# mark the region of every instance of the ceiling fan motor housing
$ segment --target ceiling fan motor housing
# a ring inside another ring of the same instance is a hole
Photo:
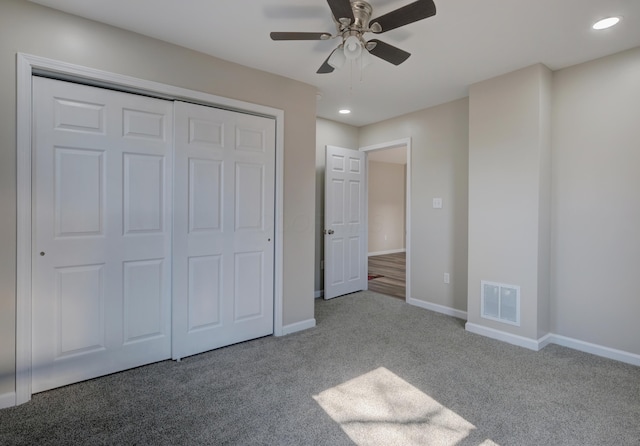
[[[361,0],[355,0],[350,2],[351,4],[355,20],[351,27],[360,30],[367,29],[371,16],[373,9],[369,3],[365,1]]]
[[[363,38],[363,34],[369,30],[368,26],[373,10],[372,6],[367,2],[363,0],[351,0],[350,4],[352,9],[354,18],[353,22],[348,18],[339,17],[335,18],[338,29],[338,33],[342,38],[342,44],[345,49],[346,54],[351,54],[352,57],[346,57],[350,59],[357,57],[360,53],[360,48],[347,51],[347,44],[351,41],[353,37],[357,38],[361,44],[361,48],[367,48],[366,43]]]

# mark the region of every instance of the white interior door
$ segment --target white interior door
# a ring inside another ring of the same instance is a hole
[[[175,191],[173,295],[173,358],[177,359],[205,351],[273,333],[275,123],[273,119],[249,115],[203,106],[177,102],[175,106]]]
[[[349,293],[366,289],[367,281],[366,249],[365,192],[365,165],[364,152],[331,146],[326,147],[325,189],[325,211],[324,244],[325,250],[324,259],[325,263],[324,276],[324,298],[329,299]]]
[[[170,306],[171,192],[172,102],[49,79],[33,77],[34,119],[33,212],[32,379],[33,392],[37,392],[121,370],[169,358],[171,345]]]

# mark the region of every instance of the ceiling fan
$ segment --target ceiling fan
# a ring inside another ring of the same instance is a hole
[[[337,29],[336,35],[324,32],[270,32],[271,40],[327,40],[335,38],[341,38],[341,43],[332,52],[316,72],[320,74],[333,72],[335,68],[342,66],[346,60],[354,60],[359,58],[364,67],[371,62],[371,54],[395,65],[401,65],[411,54],[377,39],[365,40],[363,35],[368,32],[379,34],[436,15],[436,8],[433,0],[418,0],[374,19],[370,19],[373,9],[369,3],[363,0],[327,0],[330,9]]]

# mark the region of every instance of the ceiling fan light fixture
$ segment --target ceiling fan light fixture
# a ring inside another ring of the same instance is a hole
[[[607,17],[596,22],[592,27],[595,30],[601,30],[609,28],[619,23],[620,19],[620,17]]]
[[[352,35],[345,39],[343,47],[344,47],[344,54],[347,59],[351,60],[356,59],[361,55],[362,51],[362,45],[358,37]]]
[[[371,55],[365,48],[361,53],[360,59],[361,69],[363,69],[370,65],[373,61],[373,55]]]
[[[339,69],[343,66],[346,61],[346,57],[341,44],[338,48],[336,48],[332,53],[327,61],[328,64],[335,69]]]

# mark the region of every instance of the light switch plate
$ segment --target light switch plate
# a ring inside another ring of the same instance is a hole
[[[443,203],[442,198],[433,198],[433,208],[436,209],[440,209],[443,207]]]

